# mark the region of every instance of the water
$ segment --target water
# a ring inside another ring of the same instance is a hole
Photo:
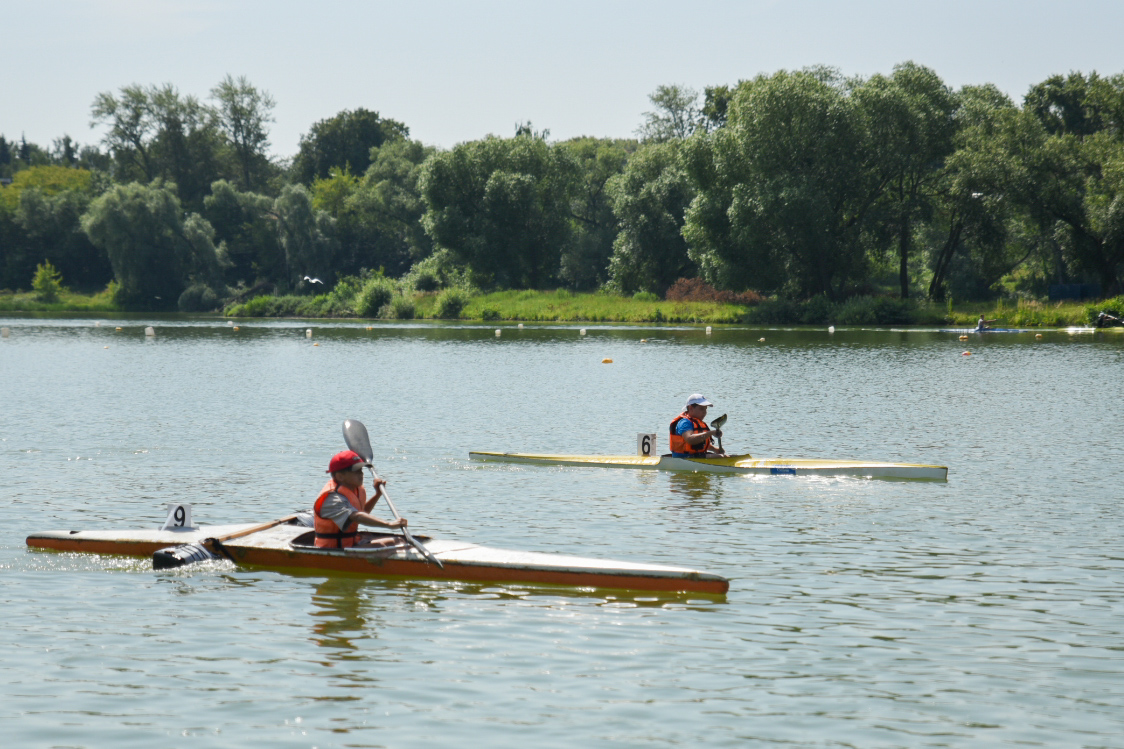
[[[1124,418],[1119,386],[1124,334],[957,336],[921,331],[700,329],[575,326],[479,326],[247,323],[238,332],[214,319],[4,319],[12,337],[0,341],[0,479],[4,503],[0,543],[0,722],[6,747],[351,747],[792,746],[797,747],[1124,746],[1124,556],[1121,552]],[[157,527],[170,500],[191,502],[197,523],[255,522],[310,505],[347,417],[366,422],[396,503],[418,532],[503,547],[693,566],[732,578],[726,599],[289,575],[219,563],[155,574],[147,561],[28,551],[23,538],[35,529]],[[637,432],[663,432],[689,393],[701,390],[729,415],[725,447],[759,456],[850,458],[947,464],[949,483],[694,475],[470,463],[469,449],[620,454],[634,451]]]

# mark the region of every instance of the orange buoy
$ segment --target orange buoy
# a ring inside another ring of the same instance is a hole
[[[968,336],[966,335],[960,335],[959,338],[959,340],[964,341],[968,340]]]
[[[317,343],[315,343],[312,345],[318,347],[319,345],[318,341]]]
[[[1034,337],[1037,339],[1042,339],[1043,337],[1044,336],[1040,333],[1039,333]]]
[[[604,358],[601,363],[606,364],[610,364],[614,361],[610,358]]]
[[[965,351],[960,355],[965,356],[970,356],[972,355],[970,351]]]

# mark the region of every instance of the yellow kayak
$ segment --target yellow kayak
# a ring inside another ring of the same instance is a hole
[[[868,478],[947,481],[948,467],[937,465],[838,460],[790,459],[783,458],[755,459],[748,455],[737,455],[715,458],[682,458],[670,456],[604,456],[510,453],[476,451],[468,453],[471,460],[531,464],[644,469],[758,475],[829,476],[848,476]]]

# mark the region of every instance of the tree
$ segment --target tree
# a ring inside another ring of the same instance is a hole
[[[324,179],[328,177],[332,169],[348,170],[355,174],[363,174],[371,163],[372,150],[392,141],[408,138],[408,128],[403,124],[394,120],[380,118],[379,113],[360,108],[353,111],[345,110],[333,117],[315,123],[308,134],[301,138],[299,153],[293,163],[292,172],[296,179],[308,185],[316,178]]]
[[[609,260],[618,231],[618,221],[613,212],[607,186],[610,180],[621,173],[637,145],[635,141],[618,140],[584,137],[570,140],[559,144],[576,162],[579,172],[570,211],[574,227],[574,240],[561,255],[559,278],[572,288],[580,290],[596,289],[608,280]]]
[[[228,75],[210,91],[218,106],[218,119],[220,128],[228,140],[240,169],[241,184],[244,190],[253,190],[264,173],[268,162],[266,151],[269,145],[267,124],[273,121],[272,112],[275,102],[268,92],[260,91],[248,82],[244,75],[236,79]]]
[[[118,163],[121,179],[142,177],[147,183],[156,177],[156,167],[149,154],[151,142],[155,135],[156,125],[149,104],[148,92],[139,84],[121,87],[119,97],[110,92],[98,93],[91,107],[91,127],[106,124],[109,128],[102,141]]]
[[[941,177],[944,161],[953,151],[955,99],[951,91],[931,69],[909,62],[895,66],[891,78],[878,75],[857,84],[853,93],[869,142],[869,152],[875,156],[876,179],[884,188],[876,210],[880,210],[884,228],[893,228],[899,255],[899,284],[901,299],[908,299],[910,283],[909,265],[916,222],[928,220],[932,213],[936,187]]]
[[[655,110],[644,113],[644,122],[637,131],[637,135],[644,141],[662,142],[673,139],[682,139],[689,136],[697,130],[704,127],[705,117],[697,105],[698,93],[693,88],[677,85],[661,85],[648,97]]]
[[[281,245],[273,199],[262,194],[238,191],[234,184],[226,180],[219,180],[212,184],[210,194],[204,200],[203,215],[213,227],[223,254],[229,263],[224,274],[233,284],[266,281],[288,286],[289,277],[284,251]]]
[[[315,209],[313,199],[308,189],[300,185],[287,185],[274,202],[273,212],[278,224],[278,234],[281,246],[284,250],[288,279],[292,288],[299,288],[305,274],[331,282],[335,277],[334,258],[337,248],[335,237],[335,222],[325,211]]]
[[[686,212],[695,192],[680,158],[680,145],[674,141],[646,145],[631,157],[623,173],[612,178],[607,186],[613,212],[619,222],[620,230],[614,242],[609,269],[611,287],[625,293],[647,291],[662,295],[678,278],[697,276],[698,268],[688,255],[688,248],[682,233]]]
[[[842,80],[831,70],[815,69],[794,72],[783,71],[742,83],[731,101],[727,125],[708,135],[697,134],[684,142],[684,168],[698,191],[687,212],[684,230],[691,256],[709,282],[720,288],[784,289],[789,295],[804,296],[824,294],[833,299],[845,297],[849,284],[865,276],[866,262],[863,234],[868,214],[881,189],[871,169],[872,158],[856,108]]]
[[[211,184],[220,176],[219,153],[222,141],[218,128],[216,112],[192,96],[181,96],[174,86],[167,84],[160,87],[152,87],[147,90],[149,111],[155,130],[149,150],[157,175],[176,184],[180,200],[192,209],[199,210]]]
[[[32,287],[35,291],[39,300],[49,303],[58,301],[59,295],[63,289],[61,276],[48,260],[37,266],[35,275],[32,281]]]
[[[220,260],[213,245],[213,228],[197,214],[184,215],[179,201],[172,187],[157,182],[150,185],[135,183],[115,187],[93,201],[82,220],[82,226],[93,243],[107,252],[118,286],[118,301],[124,305],[142,309],[169,309],[175,305],[183,291],[194,282],[213,286],[221,284]]]
[[[458,261],[467,264],[477,276],[507,288],[545,288],[556,281],[561,255],[573,236],[569,210],[577,178],[577,166],[568,152],[530,135],[521,135],[505,140],[494,136],[456,146],[452,151],[434,155],[423,165],[419,186],[427,207],[422,224],[437,246],[451,250]]]

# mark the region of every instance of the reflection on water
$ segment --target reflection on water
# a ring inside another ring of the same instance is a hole
[[[363,591],[370,584],[361,579],[346,577],[329,577],[316,586],[311,599],[314,610],[311,614],[315,622],[313,626],[314,641],[321,646],[338,650],[355,650],[354,638],[377,638],[378,622],[374,621],[368,626],[370,614]]]

